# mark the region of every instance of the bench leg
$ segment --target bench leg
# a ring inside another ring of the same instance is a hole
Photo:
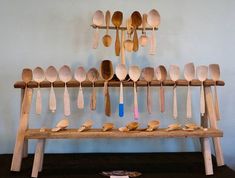
[[[39,139],[37,143],[37,144],[34,157],[33,167],[31,177],[36,178],[38,177],[38,172],[42,170],[42,165],[43,161],[44,151],[43,153],[44,149],[45,139]]]
[[[206,175],[213,175],[213,168],[211,155],[211,151],[210,147],[209,138],[201,138],[202,149],[202,153],[204,158],[205,171]]]

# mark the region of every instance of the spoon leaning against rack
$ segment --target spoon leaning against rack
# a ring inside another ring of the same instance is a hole
[[[91,97],[90,101],[91,99],[90,104],[90,108],[91,110],[95,110],[96,108],[96,92],[95,85],[94,85],[96,81],[97,81],[99,77],[99,73],[97,69],[96,68],[92,68],[87,72],[87,76],[88,80],[92,82],[92,93],[90,99]]]
[[[171,80],[175,82],[179,79],[180,74],[180,70],[179,66],[175,65],[170,65],[170,69],[169,72]],[[176,82],[173,88],[173,117],[175,120],[178,116],[177,101],[176,87],[176,85],[177,87]]]
[[[55,112],[56,108],[56,98],[54,89],[53,85],[53,81],[54,83],[57,79],[58,75],[58,73],[55,67],[54,66],[50,66],[46,69],[45,74],[45,76],[47,80],[51,83],[51,87],[49,95],[49,109],[51,112]]]
[[[150,82],[153,80],[154,76],[154,68],[150,67],[145,67],[142,71],[143,77],[145,81],[146,79],[147,83],[147,109],[149,114],[153,113],[152,112],[152,100],[150,86]]]
[[[137,29],[142,23],[142,19],[141,15],[138,11],[134,11],[131,16],[132,21],[132,25],[134,29],[133,44],[133,50],[134,52],[138,51],[139,45],[138,38]]]
[[[109,34],[110,19],[110,15],[111,17],[110,11],[106,11],[105,19],[106,23],[106,33],[103,37],[103,43],[105,47],[109,47],[111,45],[112,39],[110,35]]]
[[[120,54],[120,46],[119,31],[119,27],[121,26],[123,18],[123,16],[122,12],[118,11],[115,11],[112,17],[112,22],[113,24],[116,28],[116,33],[115,48],[115,52],[116,56],[119,56]]]
[[[45,79],[45,75],[43,69],[40,67],[36,67],[33,71],[33,76],[34,82],[35,80],[38,84],[38,87],[36,97],[36,114],[41,114],[42,108],[42,101],[40,89],[40,83]]]
[[[186,118],[188,119],[192,118],[192,105],[191,94],[190,83],[195,77],[195,67],[193,63],[189,63],[185,65],[184,68],[184,76],[185,78],[188,82],[187,97],[186,112]]]
[[[167,75],[167,71],[165,67],[162,65],[161,65],[157,67],[155,71],[157,80],[161,81],[160,82],[160,86],[159,90],[160,89],[159,93],[160,97],[159,98],[160,112],[162,112],[162,114],[165,110],[165,94],[163,85],[162,85],[164,80],[166,80]]]
[[[139,67],[137,66],[130,66],[129,69],[129,74],[130,78],[134,83],[134,88],[133,86],[134,92],[134,119],[138,119],[139,118],[138,105],[137,91],[136,87],[136,83],[139,79],[141,74],[141,71]]]
[[[65,116],[69,116],[71,114],[70,107],[70,100],[68,91],[67,86],[67,82],[71,80],[72,78],[72,72],[69,66],[65,65],[63,66],[59,69],[59,77],[61,81],[65,83],[64,96],[64,114]]]
[[[123,83],[122,83],[125,78],[126,78],[127,74],[127,70],[125,65],[123,64],[118,64],[118,65],[115,70],[116,75],[117,77],[120,81],[120,90],[119,105],[119,116],[122,117],[124,116],[124,110],[123,95]]]
[[[79,67],[75,70],[74,77],[79,83],[79,90],[77,100],[77,105],[78,109],[83,109],[84,107],[84,99],[82,87],[82,82],[86,80],[86,72],[84,68],[80,66],[81,67]]]
[[[217,92],[216,81],[218,81],[220,78],[220,68],[218,64],[210,64],[209,67],[210,74],[212,79],[214,82],[214,94],[215,94],[214,98],[215,96],[214,101],[215,111],[217,120],[220,120],[220,116],[219,105]]]
[[[203,82],[207,79],[208,75],[208,67],[206,66],[201,65],[203,66],[198,66],[196,69],[197,77],[200,81],[201,82],[200,93],[200,107],[201,115],[204,116],[205,112],[205,102],[204,87]]]
[[[23,101],[26,97],[27,92],[26,92],[28,88],[28,83],[32,80],[33,76],[32,70],[28,68],[24,68],[22,71],[22,79],[25,83],[25,88]],[[29,106],[28,104],[25,108],[21,108],[24,110],[22,111],[23,113],[30,110]]]
[[[92,20],[94,25],[96,25],[96,28],[94,32],[93,39],[93,46],[92,44],[93,49],[96,49],[98,47],[99,39],[99,30],[98,28],[100,25],[101,27],[104,21],[104,15],[102,11],[101,10],[97,10],[94,15]]]

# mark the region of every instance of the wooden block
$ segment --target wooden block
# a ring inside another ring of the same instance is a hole
[[[201,138],[202,142],[202,151],[204,159],[205,169],[206,176],[207,175],[213,175],[213,168],[211,155],[211,151],[210,147],[209,138]]]

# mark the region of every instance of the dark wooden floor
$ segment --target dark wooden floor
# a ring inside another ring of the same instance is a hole
[[[138,171],[142,173],[142,178],[198,178],[207,177],[205,175],[203,159],[201,153],[100,153],[88,154],[46,154],[42,173],[38,174],[40,178],[99,178],[104,177],[99,174],[103,171],[117,170]],[[18,173],[10,172],[10,167],[12,155],[0,155],[0,178],[23,178],[30,177],[32,168],[33,158],[31,155],[23,161],[22,167],[22,171]],[[235,177],[235,171],[226,166],[217,167],[213,158],[214,168],[214,175],[208,177],[218,178],[231,178]]]

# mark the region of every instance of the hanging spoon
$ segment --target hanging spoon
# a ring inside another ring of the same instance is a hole
[[[115,11],[112,17],[112,22],[113,24],[116,28],[116,33],[115,48],[115,52],[116,56],[119,56],[120,54],[120,46],[119,31],[119,27],[121,26],[123,18],[123,16],[122,12],[118,11]]]
[[[138,51],[139,45],[138,38],[137,29],[142,23],[142,19],[141,15],[138,11],[134,11],[131,16],[132,21],[132,25],[134,29],[133,44],[133,50],[134,52]]]
[[[110,19],[110,15],[111,17],[110,11],[106,11],[105,19],[106,23],[106,33],[103,37],[103,43],[105,47],[109,47],[111,45],[112,39],[110,35],[109,34]]]
[[[78,109],[83,109],[84,107],[84,99],[82,87],[82,82],[86,80],[86,72],[84,68],[83,67],[79,67],[75,70],[74,77],[79,83],[79,90],[77,100],[77,105]]]
[[[129,52],[133,51],[133,41],[131,40],[132,26],[131,27],[132,21],[130,17],[128,20],[127,18],[126,25],[127,29],[127,33],[128,37],[126,41],[125,39],[124,46],[125,50],[127,50]]]
[[[95,110],[96,108],[96,90],[94,85],[96,81],[97,81],[99,77],[99,73],[97,69],[96,68],[92,68],[88,70],[87,76],[88,80],[92,82],[92,92],[90,106],[91,110]]]
[[[145,27],[146,29],[147,19],[147,14],[143,14],[142,21],[142,25],[143,31],[142,29],[142,34],[139,40],[140,41],[140,45],[143,47],[145,47],[147,45],[148,39],[147,35],[146,34]]]
[[[64,114],[65,116],[69,116],[71,114],[70,107],[70,100],[68,91],[67,86],[67,82],[71,80],[72,78],[72,72],[69,66],[65,65],[63,66],[59,69],[59,77],[61,81],[65,83],[64,98]]]
[[[93,47],[95,50],[98,46],[99,40],[99,29],[98,27],[103,25],[104,19],[104,15],[102,11],[101,10],[97,10],[94,15],[92,20],[94,25],[96,25],[96,28],[94,32],[93,41]]]

